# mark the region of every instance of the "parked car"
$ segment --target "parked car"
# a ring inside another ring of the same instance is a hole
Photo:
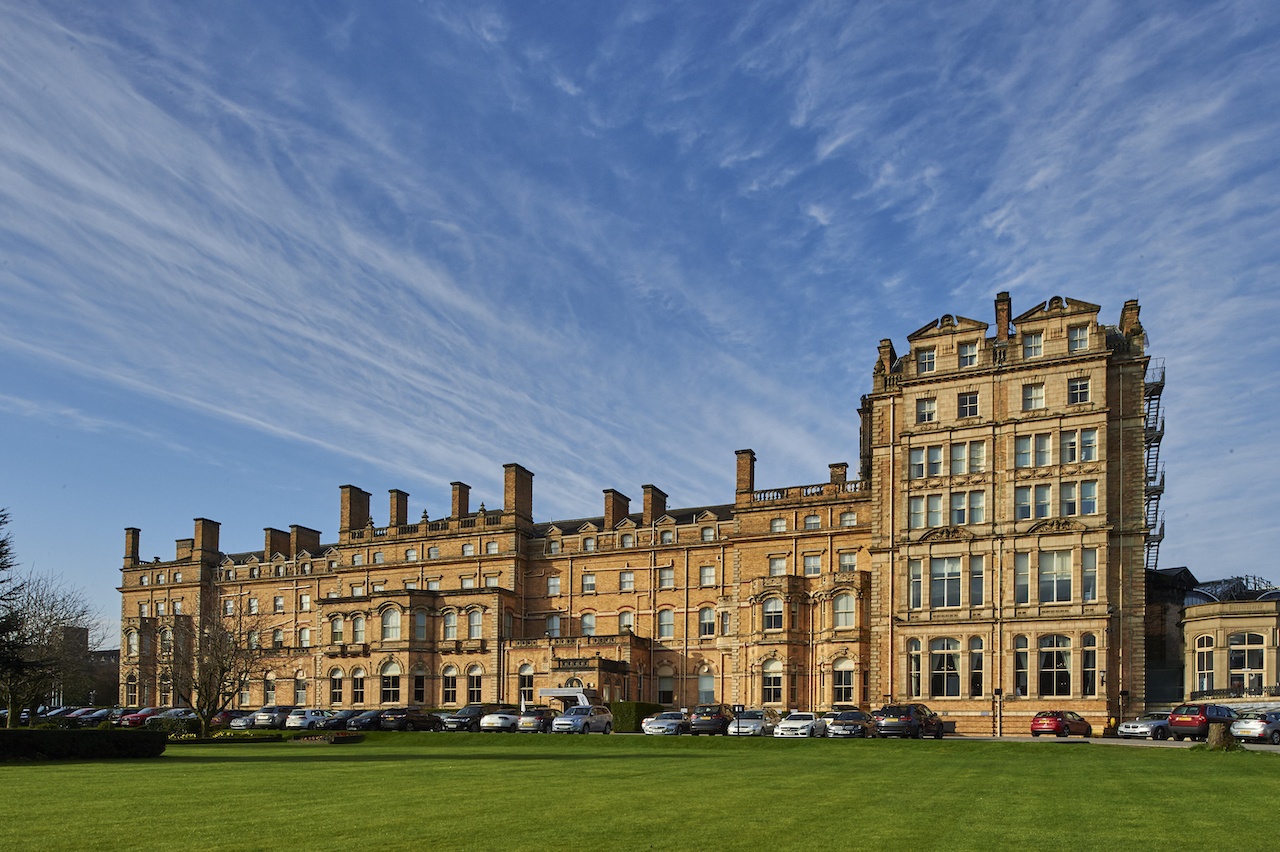
[[[269,705],[261,708],[252,715],[253,720],[252,727],[268,729],[283,729],[290,713],[296,708],[291,705]]]
[[[643,720],[641,727],[644,734],[649,735],[677,735],[690,733],[690,720],[682,711],[665,711]]]
[[[728,732],[730,736],[772,736],[776,727],[781,722],[781,715],[776,711],[769,708],[761,709],[747,709],[736,715],[734,721],[730,724]]]
[[[509,732],[513,733],[517,730],[520,716],[520,711],[518,707],[510,706],[501,706],[482,717],[480,721],[480,730],[487,732]]]
[[[1178,742],[1186,738],[1205,740],[1208,734],[1209,725],[1215,722],[1231,724],[1240,718],[1238,712],[1230,707],[1220,705],[1195,703],[1180,705],[1171,712],[1168,718],[1170,731]]]
[[[141,727],[145,725],[147,719],[161,712],[165,708],[149,707],[133,711],[121,716],[118,724],[122,727]]]
[[[1230,730],[1233,736],[1242,739],[1250,739],[1262,742],[1269,742],[1274,745],[1280,745],[1280,712],[1270,712],[1250,714],[1232,723]]]
[[[465,731],[478,732],[480,728],[480,722],[483,717],[499,709],[497,704],[470,704],[443,718],[446,731]]]
[[[383,710],[373,709],[361,712],[348,719],[346,725],[346,730],[359,731],[368,731],[379,730]]]
[[[252,712],[248,712],[243,715],[233,718],[228,724],[228,728],[232,730],[249,730],[253,728],[254,715]]]
[[[153,715],[145,721],[144,726],[150,728],[158,728],[169,722],[193,723],[198,729],[199,717],[192,708],[172,708]]]
[[[939,717],[924,704],[912,703],[885,706],[873,712],[874,726],[873,737],[887,737],[894,736],[919,739],[929,735],[940,740],[944,733],[944,726]]]
[[[1051,710],[1038,712],[1031,721],[1030,730],[1032,736],[1037,737],[1043,734],[1053,734],[1060,737],[1067,737],[1073,734],[1079,734],[1086,738],[1092,736],[1092,728],[1090,723],[1078,714],[1071,711]]]
[[[1168,718],[1169,714],[1161,712],[1149,712],[1133,720],[1122,722],[1117,729],[1117,735],[1121,738],[1144,738],[1149,737],[1155,740],[1165,740],[1170,736]]]
[[[821,737],[825,735],[825,723],[817,714],[809,712],[796,712],[789,715],[778,724],[773,733],[774,738],[803,737]]]
[[[690,727],[692,735],[705,734],[716,734],[727,735],[730,726],[734,719],[734,714],[731,707],[725,704],[698,704],[690,715]]]
[[[93,714],[98,711],[98,708],[90,707],[79,708],[68,713],[63,717],[66,723],[70,727],[81,727],[84,718]]]
[[[333,713],[320,724],[317,727],[322,730],[346,730],[348,721],[363,712],[357,709],[348,709]]]
[[[284,724],[285,729],[316,729],[331,716],[329,711],[319,708],[294,708],[288,715]]]
[[[249,716],[251,712],[241,709],[226,709],[214,715],[211,721],[211,727],[230,727],[232,722],[237,719]]]
[[[867,738],[875,725],[874,718],[861,711],[853,710],[838,712],[835,717],[827,721],[826,736],[834,738],[839,737],[856,737]]]
[[[593,731],[610,734],[613,726],[613,717],[611,711],[606,707],[599,705],[577,705],[569,708],[552,722],[552,733],[576,733],[587,734]]]
[[[77,719],[78,726],[84,728],[95,727],[105,721],[110,721],[115,708],[103,708],[82,716]]]
[[[518,724],[518,732],[550,733],[554,719],[560,715],[559,711],[553,708],[545,707],[528,707],[521,713]]]
[[[444,724],[441,718],[418,707],[401,707],[384,710],[379,724],[382,730],[412,731],[443,731]]]

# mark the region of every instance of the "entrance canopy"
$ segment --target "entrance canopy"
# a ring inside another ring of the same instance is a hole
[[[598,692],[594,688],[568,687],[566,688],[539,688],[538,693],[540,699],[553,698],[561,701],[567,706],[574,704],[581,705],[589,705],[599,702]]]

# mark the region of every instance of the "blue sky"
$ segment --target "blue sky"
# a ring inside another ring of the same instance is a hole
[[[470,483],[473,504],[501,505],[502,464],[516,461],[533,471],[538,520],[599,514],[605,487],[641,500],[641,484],[655,483],[676,507],[731,501],[735,449],[755,448],[759,487],[821,482],[831,462],[857,463],[857,413],[881,337],[904,337],[944,312],[991,321],[994,293],[1011,290],[1015,315],[1056,294],[1099,303],[1112,323],[1126,298],[1140,298],[1153,354],[1168,364],[1164,566],[1187,565],[1203,580],[1249,572],[1280,582],[1265,540],[1275,532],[1276,310],[1280,305],[1280,5],[1273,2],[615,2],[230,2],[207,4],[0,1],[0,441],[6,449],[0,506],[9,506],[20,561],[82,587],[113,621],[124,526],[141,527],[143,556],[169,559],[197,516],[221,521],[224,551],[260,549],[263,528],[304,524],[335,540],[340,484],[372,491],[376,521],[385,523],[388,488],[410,491],[410,515],[447,516],[451,480]]]

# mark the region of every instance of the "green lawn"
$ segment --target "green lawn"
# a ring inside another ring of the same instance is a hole
[[[1280,755],[1115,747],[1083,742],[985,743],[959,741],[798,741],[418,733],[371,735],[364,743],[340,746],[281,744],[172,746],[158,760],[0,764],[0,850],[274,850],[521,850],[574,849],[781,850],[1024,850],[1153,849],[1269,850],[1278,847]]]

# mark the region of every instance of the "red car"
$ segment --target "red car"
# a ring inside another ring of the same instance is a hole
[[[1086,738],[1092,736],[1092,728],[1089,722],[1078,714],[1071,711],[1041,711],[1036,714],[1031,723],[1031,735],[1036,738],[1042,734],[1053,734],[1060,737],[1066,737],[1072,734],[1079,734]]]
[[[124,714],[120,719],[118,724],[123,727],[143,727],[146,723],[147,719],[161,712],[165,708],[154,707],[151,707]]]
[[[1197,703],[1180,705],[1171,712],[1168,719],[1170,731],[1176,741],[1181,741],[1185,738],[1205,740],[1208,734],[1210,723],[1216,722],[1229,725],[1240,719],[1238,712],[1233,708],[1227,706]]]

